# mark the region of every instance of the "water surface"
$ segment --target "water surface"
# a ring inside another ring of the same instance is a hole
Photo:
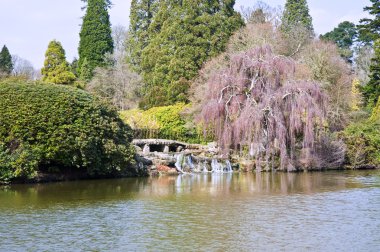
[[[81,181],[34,185],[16,185],[0,189],[0,251],[261,251],[380,251],[380,171],[353,171],[349,172],[234,174],[187,175],[168,177]]]

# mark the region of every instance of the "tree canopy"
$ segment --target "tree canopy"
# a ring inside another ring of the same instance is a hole
[[[0,74],[4,72],[7,76],[8,75],[12,72],[13,68],[12,57],[6,45],[4,45],[0,53]]]
[[[113,42],[111,34],[111,24],[109,18],[108,10],[111,5],[111,1],[107,0],[83,0],[87,3],[85,16],[83,18],[83,22],[80,33],[80,41],[78,50],[79,56],[78,67],[79,73],[81,73],[83,63],[86,58],[89,70],[91,77],[93,71],[96,67],[105,65],[104,54],[113,52]]]
[[[360,38],[359,36],[360,41],[364,42],[365,43],[371,43],[380,38],[380,0],[369,0],[372,4],[372,6],[368,6],[364,8],[364,11],[368,11],[370,15],[371,14],[375,17],[373,19],[369,18],[364,18],[360,20],[360,25],[358,25]]]
[[[368,83],[362,87],[362,91],[365,101],[366,105],[370,107],[370,108],[374,107],[378,100],[379,100],[380,92],[380,39],[379,39],[375,41],[373,46],[374,50],[374,56],[371,60],[370,71],[370,78]]]
[[[58,84],[69,84],[73,83],[76,78],[74,74],[70,70],[69,64],[66,60],[65,52],[60,42],[55,40],[54,40],[49,43],[45,56],[44,66],[41,70],[41,74],[43,75],[42,79],[47,82]]]
[[[148,32],[149,43],[146,45],[141,54],[141,67],[142,75],[146,84],[144,98],[140,105],[143,108],[148,108],[154,106],[173,104],[177,102],[188,102],[187,93],[190,84],[190,80],[196,76],[198,71],[202,65],[209,57],[214,56],[223,51],[229,38],[234,31],[244,24],[241,17],[233,8],[235,1],[231,0],[219,1],[211,1],[200,5],[198,1],[180,1],[166,0],[159,3],[158,9],[153,22],[149,25]]]
[[[344,22],[339,23],[337,27],[336,27],[331,31],[325,34],[320,36],[321,39],[334,42],[340,49],[341,56],[347,60],[348,61],[352,58],[353,54],[351,47],[354,43],[358,33],[357,30],[356,25],[353,23],[348,21],[344,21]]]
[[[287,0],[285,6],[284,13],[282,19],[282,29],[284,32],[288,32],[293,29],[299,26],[301,26],[307,29],[312,35],[314,32],[312,21],[312,17],[310,16],[309,11],[308,5],[306,0]]]

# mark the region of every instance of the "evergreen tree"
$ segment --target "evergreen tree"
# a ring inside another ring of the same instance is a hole
[[[81,64],[80,75],[80,80],[85,81],[85,82],[90,80],[92,76],[92,74],[91,69],[87,60],[87,58],[86,57],[83,61],[82,66]]]
[[[113,44],[111,26],[108,11],[111,5],[111,0],[81,0],[87,3],[86,9],[86,13],[83,19],[83,22],[80,33],[79,54],[78,70],[81,71],[84,59],[87,59],[89,69],[91,74],[96,67],[105,65],[104,54],[113,52]]]
[[[70,70],[69,64],[66,60],[65,52],[60,42],[54,40],[49,43],[48,48],[45,54],[44,66],[41,70],[41,74],[43,75],[42,79],[47,82],[58,84],[71,84],[75,80],[75,76]]]
[[[309,13],[309,10],[308,5],[306,0],[287,0],[285,6],[285,8],[284,13],[282,19],[282,24],[281,28],[285,33],[296,27],[297,27],[301,26],[305,28],[309,31],[312,36],[314,33],[312,22],[312,18]]]
[[[135,70],[140,71],[141,57],[141,53],[144,48],[148,45],[149,41],[149,36],[148,29],[153,20],[154,15],[155,15],[157,10],[158,0],[132,0],[131,4],[130,17],[130,22],[128,38],[127,45],[127,61]]]
[[[368,83],[364,86],[362,87],[362,91],[367,107],[372,108],[375,106],[379,98],[380,94],[380,39],[379,39],[374,42],[374,56],[372,59],[370,67],[370,79]]]
[[[359,31],[360,37],[359,35],[359,40],[367,44],[372,42],[380,38],[380,0],[369,0],[372,2],[372,6],[368,6],[364,8],[364,11],[368,11],[370,14],[374,16],[374,19],[366,18],[360,20],[360,25],[358,25]]]
[[[78,59],[76,58],[74,58],[72,62],[70,64],[70,70],[72,71],[76,78],[78,78],[79,77],[78,72]]]
[[[196,76],[203,63],[210,57],[214,56],[223,51],[228,40],[234,31],[243,25],[243,21],[240,15],[233,8],[235,0],[215,1],[211,1],[201,4],[196,0],[183,1],[168,0],[161,1],[154,19],[148,29],[149,43],[144,49],[141,54],[141,68],[143,77],[146,84],[145,90],[145,94],[140,106],[144,108],[161,105],[169,105],[178,102],[186,102],[188,97],[187,92],[190,85],[190,80]]]
[[[331,31],[319,37],[323,40],[331,41],[337,44],[338,48],[339,46],[341,56],[347,60],[347,61],[351,61],[351,59],[353,55],[353,51],[351,50],[351,46],[352,46],[357,36],[357,29],[354,23],[346,21],[342,22],[335,28]]]
[[[12,57],[6,45],[4,45],[0,53],[0,72],[4,73],[7,75],[8,75],[12,72],[13,68]]]

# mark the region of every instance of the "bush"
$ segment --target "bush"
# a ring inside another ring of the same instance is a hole
[[[133,149],[130,144],[132,137],[132,132],[129,126],[123,123],[115,110],[100,102],[84,91],[71,87],[46,84],[27,84],[18,82],[13,84],[7,83],[0,83],[0,180],[9,180],[17,178],[34,178],[40,171],[47,171],[51,167],[58,167],[58,172],[66,172],[72,169],[80,170],[91,176],[114,175],[128,171],[128,167],[133,159]]]
[[[379,101],[374,109],[371,118],[362,122],[353,124],[348,127],[342,132],[342,136],[347,146],[347,163],[354,168],[362,168],[360,167],[371,168],[380,167],[380,103]]]
[[[176,140],[191,142],[193,143],[201,141],[200,133],[194,125],[190,124],[190,121],[184,118],[183,113],[190,105],[186,105],[183,103],[177,103],[179,104],[168,106],[154,107],[145,111],[138,109],[128,110],[120,112],[122,119],[135,130],[137,138],[166,138]]]

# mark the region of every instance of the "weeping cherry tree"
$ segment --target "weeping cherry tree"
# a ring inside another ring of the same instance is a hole
[[[236,55],[231,58],[228,67],[212,75],[207,82],[208,93],[205,97],[200,119],[206,130],[214,135],[223,149],[228,150],[232,148],[245,152],[254,160],[257,170],[265,169],[266,170],[275,169],[290,171],[319,167],[326,165],[320,153],[328,149],[327,145],[332,146],[321,136],[326,127],[326,108],[327,98],[317,83],[293,80],[293,75],[295,71],[295,62],[287,57],[274,55],[269,46],[262,46]],[[329,154],[337,156],[331,159],[331,163],[342,161],[342,148],[338,147],[339,151],[333,151]]]

